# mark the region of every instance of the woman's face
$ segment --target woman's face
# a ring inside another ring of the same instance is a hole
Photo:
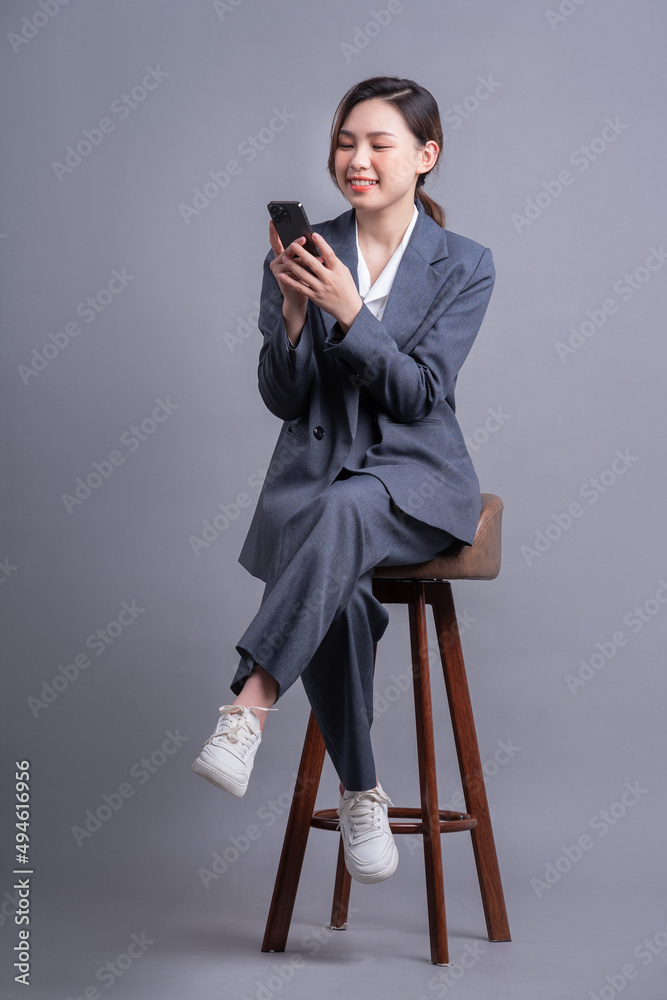
[[[437,143],[430,139],[423,149],[419,149],[416,139],[407,127],[400,112],[383,100],[375,98],[358,103],[345,119],[339,132],[334,160],[337,183],[344,196],[354,207],[378,210],[403,200],[413,203],[417,176],[430,170],[436,161],[439,150]],[[364,178],[375,183],[355,183],[356,178]]]

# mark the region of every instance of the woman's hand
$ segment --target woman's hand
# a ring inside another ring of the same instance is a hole
[[[272,272],[278,283],[284,298],[285,305],[289,313],[305,316],[307,304],[307,297],[300,291],[292,285],[287,284],[283,279],[285,274],[289,269],[288,264],[283,262],[282,258],[285,251],[273,221],[269,221],[269,235],[270,243],[275,255],[274,260],[270,262]],[[299,239],[305,242],[305,236]]]
[[[309,253],[301,244],[303,237],[291,244],[280,257],[284,269],[280,272],[281,287],[285,285],[292,290],[295,295],[311,299],[316,305],[336,318],[345,334],[360,311],[363,304],[349,268],[340,261],[321,235],[314,232],[313,239],[321,250],[322,257],[318,258]],[[305,269],[306,265],[312,270],[312,274]],[[297,256],[290,257],[291,252]]]

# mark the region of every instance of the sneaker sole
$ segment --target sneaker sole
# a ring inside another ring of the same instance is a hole
[[[370,884],[384,880],[394,874],[398,866],[399,856],[398,850],[395,844],[392,858],[387,867],[381,872],[370,875],[366,875],[357,872],[349,867],[347,863],[347,857],[345,857],[345,864],[348,871],[352,878],[359,882],[366,884]]]
[[[245,794],[247,787],[247,780],[245,784],[237,782],[229,776],[213,768],[197,757],[191,766],[191,770],[220,789],[228,792],[237,797],[241,797]]]

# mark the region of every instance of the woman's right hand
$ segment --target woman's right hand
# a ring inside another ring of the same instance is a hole
[[[274,252],[274,260],[270,262],[271,270],[278,283],[284,298],[284,303],[290,313],[306,315],[308,297],[287,283],[283,283],[280,279],[282,274],[290,273],[288,264],[282,261],[282,256],[285,251],[273,221],[269,221],[269,234],[270,244]],[[296,242],[305,243],[305,237],[300,237]]]

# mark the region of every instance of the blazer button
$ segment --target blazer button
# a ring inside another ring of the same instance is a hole
[[[324,435],[324,429],[318,425],[313,429],[313,433],[317,440],[321,440]]]

